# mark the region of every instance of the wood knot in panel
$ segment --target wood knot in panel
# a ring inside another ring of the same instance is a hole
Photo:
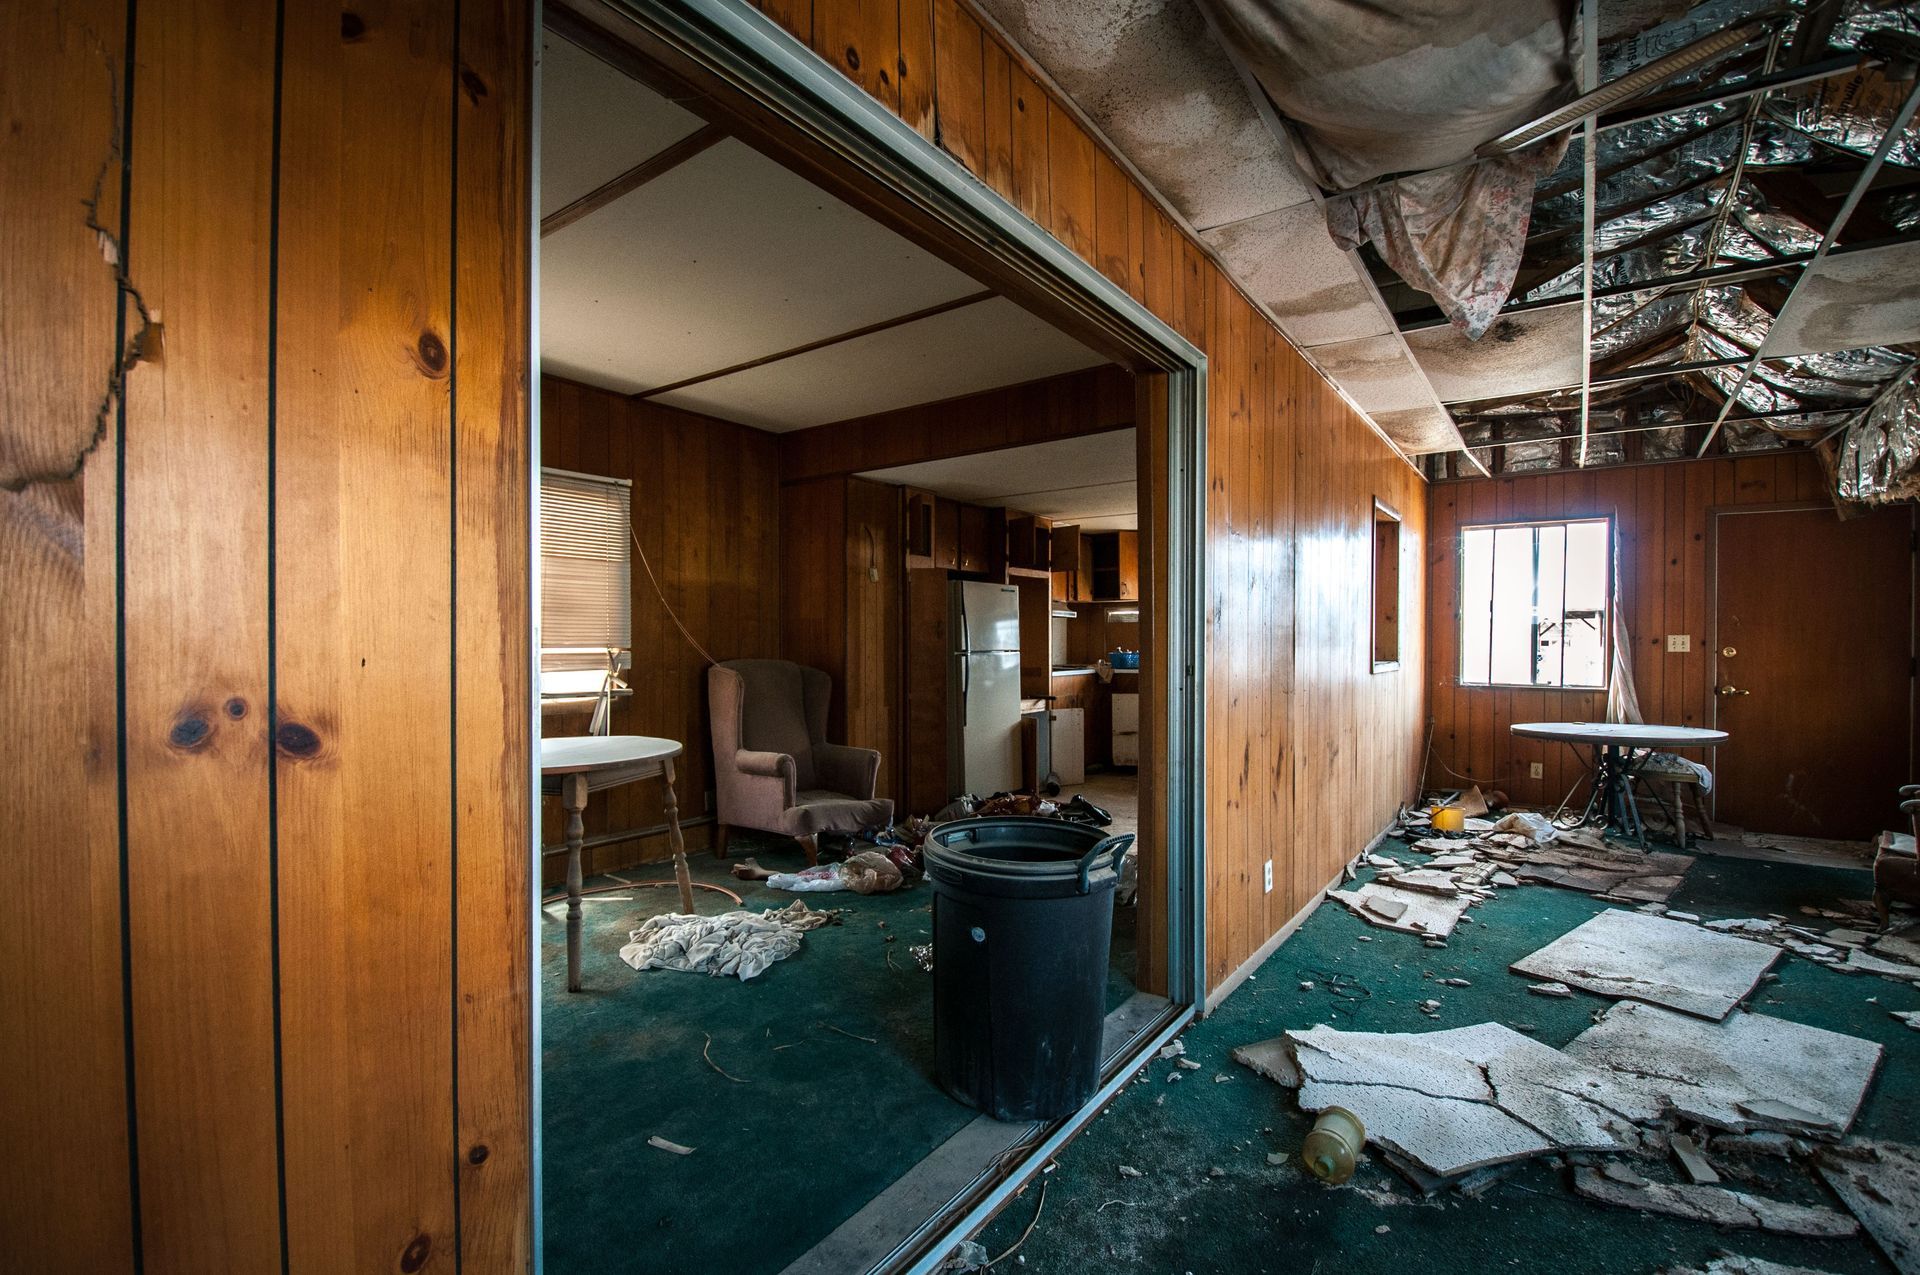
[[[205,743],[212,735],[213,727],[199,708],[192,708],[185,711],[176,718],[168,733],[168,742],[172,747],[182,750],[196,749]]]
[[[416,1235],[400,1254],[399,1269],[409,1275],[422,1269],[426,1263],[431,1251],[432,1243],[428,1235],[422,1233]]]
[[[282,754],[299,759],[305,759],[317,756],[321,748],[320,736],[308,726],[295,722],[287,722],[280,725],[275,732],[275,743]]]
[[[415,350],[418,364],[429,376],[438,377],[446,373],[448,358],[447,349],[442,339],[435,332],[429,331],[421,334],[416,344]]]

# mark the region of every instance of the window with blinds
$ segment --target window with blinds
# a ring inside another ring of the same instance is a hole
[[[541,689],[543,696],[597,694],[613,661],[623,662],[631,643],[630,528],[631,484],[626,481],[543,468],[541,482],[540,535],[541,573]]]

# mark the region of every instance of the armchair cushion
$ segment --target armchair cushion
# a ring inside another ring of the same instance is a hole
[[[865,800],[873,798],[877,785],[877,776],[881,758],[877,750],[837,744],[819,743],[813,749],[817,785],[821,788]]]

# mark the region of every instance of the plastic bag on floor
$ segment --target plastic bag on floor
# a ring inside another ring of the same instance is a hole
[[[1518,833],[1532,838],[1536,844],[1543,845],[1554,842],[1559,832],[1547,817],[1536,812],[1514,811],[1493,825],[1493,830]]]
[[[889,893],[899,889],[905,883],[905,875],[898,864],[884,852],[875,849],[854,854],[837,867],[847,887],[862,895]]]

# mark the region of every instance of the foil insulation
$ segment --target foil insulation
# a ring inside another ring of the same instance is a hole
[[[1838,494],[1843,499],[1876,505],[1920,498],[1920,384],[1913,377],[1873,405],[1862,420],[1843,433],[1835,468]]]

